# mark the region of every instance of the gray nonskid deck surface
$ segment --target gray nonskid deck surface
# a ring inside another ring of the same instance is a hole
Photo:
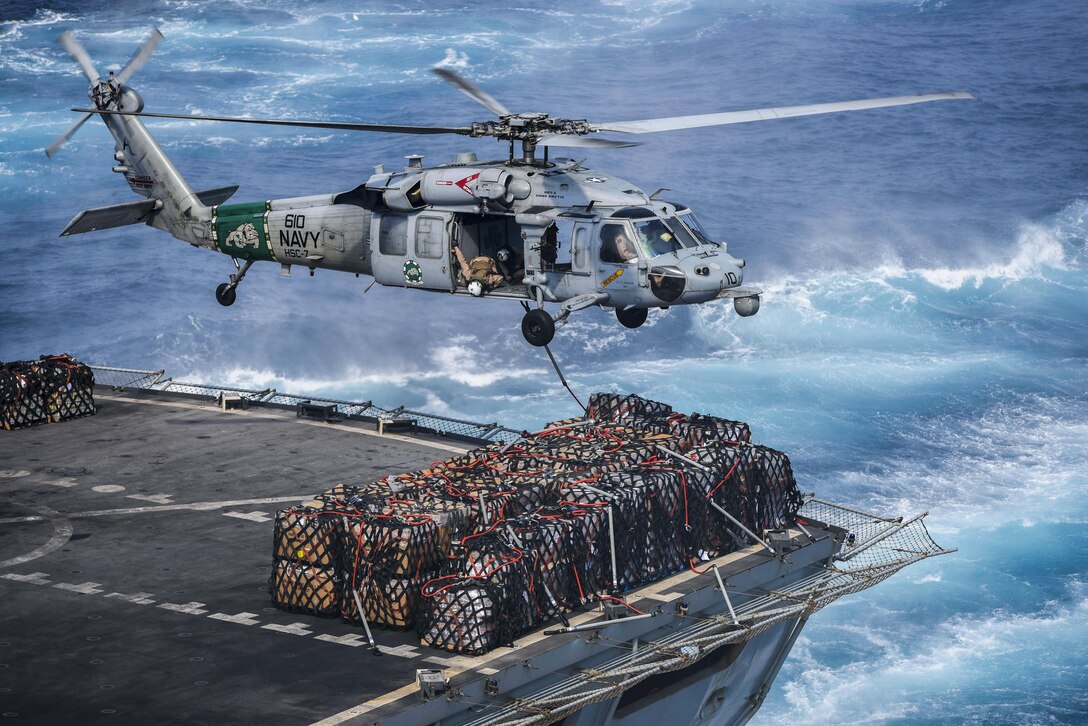
[[[283,412],[229,413],[183,401],[143,401],[99,393],[97,416],[0,434],[0,713],[8,723],[187,723],[293,723],[317,720],[412,682],[416,667],[442,667],[443,654],[420,647],[414,633],[375,632],[385,654],[377,658],[368,651],[363,631],[338,621],[282,612],[271,607],[268,591],[274,512],[339,482],[359,483],[449,457],[450,450],[392,437],[376,437],[353,425],[310,424]]]

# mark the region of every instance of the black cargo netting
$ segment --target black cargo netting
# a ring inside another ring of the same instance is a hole
[[[284,560],[276,560],[274,564],[269,586],[274,605],[286,611],[304,613],[320,616],[331,617],[339,615],[340,609],[342,584],[340,576],[334,569],[307,565]]]
[[[299,612],[322,616],[335,616],[339,614],[342,584],[339,569],[341,539],[336,515],[324,513],[318,508],[303,506],[280,511],[275,519],[273,548],[274,565],[269,587],[274,606],[292,612]]]
[[[624,590],[659,579],[682,568],[688,560],[684,555],[683,534],[685,513],[681,477],[672,471],[629,470],[602,475],[593,481],[575,484],[566,491],[567,502],[603,508],[606,532],[606,556],[611,557],[610,537],[614,537],[616,566],[614,577],[617,587]],[[611,536],[607,532],[609,511],[611,510]],[[613,577],[609,562],[608,577]]]
[[[493,444],[432,464],[424,470],[388,476],[376,482],[335,485],[304,508],[283,511],[277,519],[273,592],[278,607],[341,617],[347,621],[403,630],[414,626],[426,646],[477,655],[508,643],[534,626],[617,592],[651,583],[712,558],[752,544],[751,534],[790,525],[802,502],[786,455],[751,443],[747,424],[698,414],[679,414],[666,405],[629,395],[595,394],[590,400],[590,417],[557,422],[514,443]]]
[[[449,549],[448,533],[438,527],[433,518],[425,514],[375,514],[370,512],[343,516],[344,544],[343,568],[346,593],[342,603],[342,616],[346,621],[361,623],[359,608],[360,604],[369,623],[390,628],[405,629],[414,626],[414,614],[418,607],[421,578],[433,571]]]
[[[9,430],[45,423],[56,423],[94,414],[96,410],[93,397],[94,375],[92,370],[68,355],[42,356],[39,360],[0,363],[0,426]]]
[[[543,619],[553,617],[563,611],[569,611],[596,599],[599,593],[608,588],[608,582],[604,578],[605,551],[608,546],[604,528],[604,514],[600,509],[567,504],[545,507],[532,514],[508,520],[507,524],[516,543],[523,548],[530,560],[530,569],[535,580],[536,609]]]
[[[337,516],[306,505],[281,511],[277,514],[274,531],[274,557],[279,560],[328,568],[333,567],[337,564],[340,556],[340,540]]]
[[[422,590],[423,601],[417,629],[423,644],[441,649],[470,654],[481,654],[497,646],[512,644],[514,637],[532,627],[538,620],[535,598],[536,579],[530,569],[531,561],[515,543],[503,522],[496,522],[481,533],[464,538],[439,575],[424,584]]]
[[[681,443],[682,450],[717,442],[731,442],[736,443],[749,442],[751,435],[750,429],[747,423],[733,421],[694,413],[689,417],[682,417],[672,421],[672,433]]]
[[[620,422],[640,417],[654,416],[662,414],[668,415],[672,413],[672,408],[666,404],[648,400],[632,394],[595,393],[590,396],[587,411],[587,416],[596,420],[606,422]]]

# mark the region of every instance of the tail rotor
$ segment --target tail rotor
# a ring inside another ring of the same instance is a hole
[[[120,98],[123,84],[129,80],[147,61],[163,37],[159,29],[155,29],[129,60],[120,73],[106,80],[102,79],[88,53],[71,32],[66,31],[60,35],[59,42],[80,67],[90,83],[88,94],[100,109],[113,108],[120,111]],[[59,150],[83,125],[94,113],[83,113],[68,129],[54,140],[45,150],[47,157],[52,158]]]

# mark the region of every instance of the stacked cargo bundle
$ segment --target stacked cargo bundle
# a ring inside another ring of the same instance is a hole
[[[611,520],[610,527],[616,564],[615,572],[611,573],[614,589],[624,590],[657,580],[682,568],[685,564],[682,541],[685,510],[682,478],[672,471],[638,468],[602,475],[592,482],[575,483],[565,491],[570,503],[603,508]]]
[[[43,356],[38,361],[24,361],[0,364],[0,426],[9,430],[45,423],[55,423],[94,414],[96,410],[93,397],[94,375],[90,368],[67,355]]]
[[[759,445],[722,442],[693,449],[687,456],[712,471],[715,482],[708,493],[707,500],[728,512],[750,530],[756,532],[777,528],[791,522],[802,503],[802,497],[797,488],[788,456],[782,452]],[[715,548],[720,552],[725,553],[747,545],[745,533],[733,522],[723,517],[710,520],[716,523],[717,540]]]
[[[424,576],[434,570],[449,550],[449,539],[441,533],[435,520],[427,514],[395,511],[384,513],[361,511],[355,514],[342,516],[343,531],[346,535],[343,564],[345,592],[341,605],[341,615],[346,622],[361,623],[364,616],[368,622],[395,629],[405,629],[413,626]]]
[[[323,616],[339,615],[342,593],[342,579],[339,572],[341,543],[337,516],[314,507],[300,506],[278,512],[275,520],[273,570],[268,587],[274,604],[284,610]]]
[[[424,584],[421,593],[424,603],[418,628],[422,644],[441,649],[470,654],[481,654],[501,645],[510,644],[514,638],[538,621],[533,602],[536,578],[529,568],[531,562],[509,534],[502,519],[493,523],[480,533],[464,538],[441,572]]]
[[[359,485],[337,485],[305,506],[279,513],[271,591],[277,607],[323,615],[339,615],[346,621],[402,629],[415,626],[425,646],[476,655],[505,644],[535,625],[597,600],[653,581],[751,543],[747,530],[757,533],[791,524],[801,501],[786,455],[751,443],[748,424],[703,415],[675,413],[669,406],[630,395],[593,394],[586,417],[557,422],[514,443],[496,444],[431,464],[429,468]]]

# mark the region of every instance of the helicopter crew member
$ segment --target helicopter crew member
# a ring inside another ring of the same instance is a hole
[[[559,245],[557,225],[553,222],[545,231],[541,238],[540,247],[540,256],[544,269],[553,269],[557,261]]]
[[[632,261],[638,257],[638,253],[634,245],[625,233],[622,227],[615,225],[607,225],[601,235],[602,242],[601,255],[602,261],[614,263],[624,263]]]
[[[522,282],[524,275],[524,270],[523,266],[519,265],[515,251],[508,246],[503,245],[496,253],[496,260],[499,271],[503,276],[507,283],[515,284]]]
[[[507,280],[499,271],[493,258],[484,255],[474,257],[470,263],[465,258],[459,247],[456,243],[453,247],[462,273],[462,282],[472,294],[478,297],[485,292],[501,285]]]

